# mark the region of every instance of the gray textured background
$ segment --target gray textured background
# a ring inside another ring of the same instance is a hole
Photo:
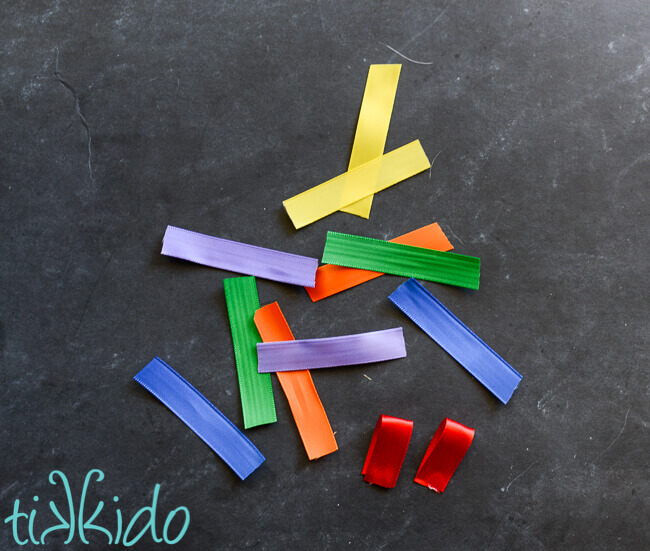
[[[648,192],[650,161],[650,5],[646,0],[365,2],[150,2],[29,2],[5,0],[0,7],[0,358],[0,516],[7,517],[15,500],[41,495],[39,526],[49,517],[44,500],[61,495],[46,482],[51,469],[64,470],[78,495],[85,473],[94,466],[107,474],[91,498],[109,500],[117,494],[126,516],[148,503],[154,484],[161,483],[160,512],[185,504],[193,515],[182,549],[423,549],[639,549],[650,546],[648,484]],[[473,293],[430,283],[425,285],[525,377],[510,403],[504,407],[386,300],[402,279],[388,276],[313,305],[303,289],[259,281],[261,303],[279,301],[298,339],[404,325],[408,356],[405,360],[318,372],[313,376],[341,450],[314,463],[307,460],[279,385],[274,381],[279,423],[247,431],[268,461],[243,484],[186,426],[130,379],[154,355],[161,355],[241,427],[241,412],[221,280],[230,274],[159,256],[166,224],[312,256],[320,256],[328,228],[386,239],[438,220],[459,252],[482,257],[481,290]],[[376,196],[370,221],[340,213],[294,232],[280,201],[345,171],[369,63],[399,62],[403,64],[386,150],[419,138],[434,164],[431,170]],[[390,491],[365,485],[359,475],[376,418],[381,412],[415,420],[414,436],[397,487]],[[411,482],[432,432],[445,415],[477,428],[474,443],[443,496]],[[61,537],[48,548],[103,548],[103,539],[63,546]],[[1,524],[1,549],[15,548],[7,525]],[[406,62],[384,45],[394,48],[425,65]],[[145,537],[137,549],[163,548]],[[102,522],[111,527],[112,502]]]

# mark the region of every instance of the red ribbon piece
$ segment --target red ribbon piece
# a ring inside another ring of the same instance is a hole
[[[450,479],[461,462],[473,439],[476,430],[445,417],[436,431],[427,449],[414,481],[439,493],[444,491]]]
[[[364,477],[365,482],[378,485],[387,488],[393,488],[396,484],[409,444],[413,428],[413,422],[408,420],[384,415],[380,415],[374,430],[366,459],[361,473]]]

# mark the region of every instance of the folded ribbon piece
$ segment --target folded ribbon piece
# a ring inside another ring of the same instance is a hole
[[[347,172],[322,184],[284,201],[283,204],[296,229],[303,227],[337,211],[363,198],[383,190],[431,167],[420,142],[416,140]]]
[[[367,483],[379,485],[386,488],[393,488],[396,484],[409,444],[413,428],[413,422],[411,421],[385,415],[380,415],[372,435],[371,441],[364,465],[361,473]]]
[[[390,300],[444,349],[448,353],[485,386],[503,403],[507,403],[523,377],[486,344],[415,279],[411,279],[399,287],[389,296]]]
[[[442,493],[468,450],[475,434],[475,430],[451,419],[445,418],[436,431],[427,449],[414,481],[437,492]]]
[[[351,335],[325,338],[263,343],[257,344],[258,362],[258,371],[263,373],[355,365],[401,358],[406,356],[402,327],[391,329]]]
[[[161,359],[156,357],[133,378],[157,398],[175,414],[233,469],[232,470],[243,480],[261,465],[265,458],[246,436],[220,411],[186,380]]]
[[[163,240],[162,254],[225,270],[290,284],[313,287],[315,283],[315,273],[318,266],[317,259],[260,247],[198,233],[168,225]]]
[[[314,302],[330,296],[384,275],[384,273],[340,266],[333,264],[326,264],[319,267],[316,272],[316,282],[314,287],[305,287],[306,291]],[[453,249],[452,245],[436,222],[390,240],[391,242],[444,251]]]
[[[351,170],[382,155],[385,145],[401,68],[401,64],[370,65],[362,103],[359,114],[348,170]],[[364,198],[340,210],[368,219],[372,203],[373,194]]]
[[[308,369],[289,372],[278,372],[277,375],[290,406],[295,421],[304,446],[310,460],[315,459],[336,451],[338,447],[328,419],[315,387]],[[277,302],[258,309],[255,313],[254,320],[263,342],[287,341],[295,339]]]
[[[439,251],[359,236],[329,231],[327,237],[321,262],[354,268],[370,270],[406,277],[414,277],[431,281],[475,289],[479,288],[480,258]]]
[[[254,277],[224,278],[224,286],[226,301],[232,336],[245,429],[277,421],[270,375],[258,373],[257,364],[256,344],[260,342],[259,335],[254,323],[254,313],[260,306]]]

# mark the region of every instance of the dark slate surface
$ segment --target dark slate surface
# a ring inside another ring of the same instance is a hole
[[[650,546],[648,462],[648,222],[650,70],[650,5],[647,0],[383,2],[27,2],[7,0],[0,6],[0,235],[0,419],[0,514],[9,516],[15,498],[38,508],[38,530],[55,522],[45,502],[65,503],[46,477],[56,468],[68,475],[77,501],[88,469],[101,468],[107,477],[92,487],[89,500],[108,500],[100,522],[114,528],[115,494],[127,518],[150,501],[155,483],[161,484],[159,524],[170,509],[185,504],[191,511],[191,527],[179,547],[185,549],[639,549]],[[244,484],[188,429],[130,378],[156,354],[167,360],[241,427],[241,411],[222,287],[226,273],[159,256],[166,224],[318,257],[328,229],[386,238],[438,220],[459,252],[482,257],[481,290],[472,293],[427,282],[426,286],[525,377],[510,403],[504,407],[386,300],[402,279],[388,276],[314,305],[302,289],[259,281],[261,303],[279,301],[297,337],[310,338],[403,325],[409,354],[405,360],[318,372],[313,376],[341,447],[336,454],[308,463],[279,385],[274,381],[279,422],[247,432],[268,459]],[[386,150],[419,138],[434,164],[431,170],[378,195],[369,221],[340,213],[295,232],[281,207],[281,200],[345,171],[369,63],[401,62],[403,66]],[[381,412],[412,419],[415,431],[397,488],[387,491],[363,483],[360,473],[374,423]],[[445,415],[476,428],[476,439],[444,495],[437,495],[411,481],[433,431]],[[88,546],[56,536],[45,549],[105,548],[101,534]],[[0,524],[1,549],[16,549],[8,524]],[[144,537],[138,549],[165,548]],[[408,63],[387,46],[415,60],[431,64]]]

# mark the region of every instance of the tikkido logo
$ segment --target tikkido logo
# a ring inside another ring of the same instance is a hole
[[[94,476],[99,483],[104,479],[104,473],[98,469],[91,469],[85,478],[78,508],[76,509],[68,479],[63,472],[56,470],[51,472],[48,479],[51,484],[56,486],[60,481],[65,493],[67,509],[60,510],[53,501],[49,501],[49,509],[60,523],[50,526],[43,530],[38,538],[35,532],[37,508],[28,513],[21,511],[20,499],[15,499],[12,514],[3,519],[5,524],[10,524],[14,540],[19,545],[44,545],[48,537],[52,540],[53,533],[66,531],[68,535],[64,545],[70,544],[77,535],[82,544],[90,544],[87,536],[94,532],[106,536],[108,545],[122,545],[130,548],[143,538],[148,531],[154,543],[176,544],[183,538],[188,529],[190,521],[190,513],[187,507],[182,506],[172,510],[167,514],[160,537],[157,531],[156,521],[160,484],[155,484],[151,505],[143,507],[136,512],[124,529],[125,520],[120,509],[116,507],[115,512],[114,532],[99,524],[94,523],[104,507],[104,501],[98,501],[92,513],[88,516],[86,509],[90,511],[92,506],[87,503],[87,495]],[[134,534],[136,522],[140,525],[145,523],[138,533]],[[117,495],[112,498],[115,505],[120,501]],[[39,501],[39,496],[34,495],[33,500],[36,505]],[[142,516],[143,522],[137,522]],[[175,517],[179,518],[173,523]]]

